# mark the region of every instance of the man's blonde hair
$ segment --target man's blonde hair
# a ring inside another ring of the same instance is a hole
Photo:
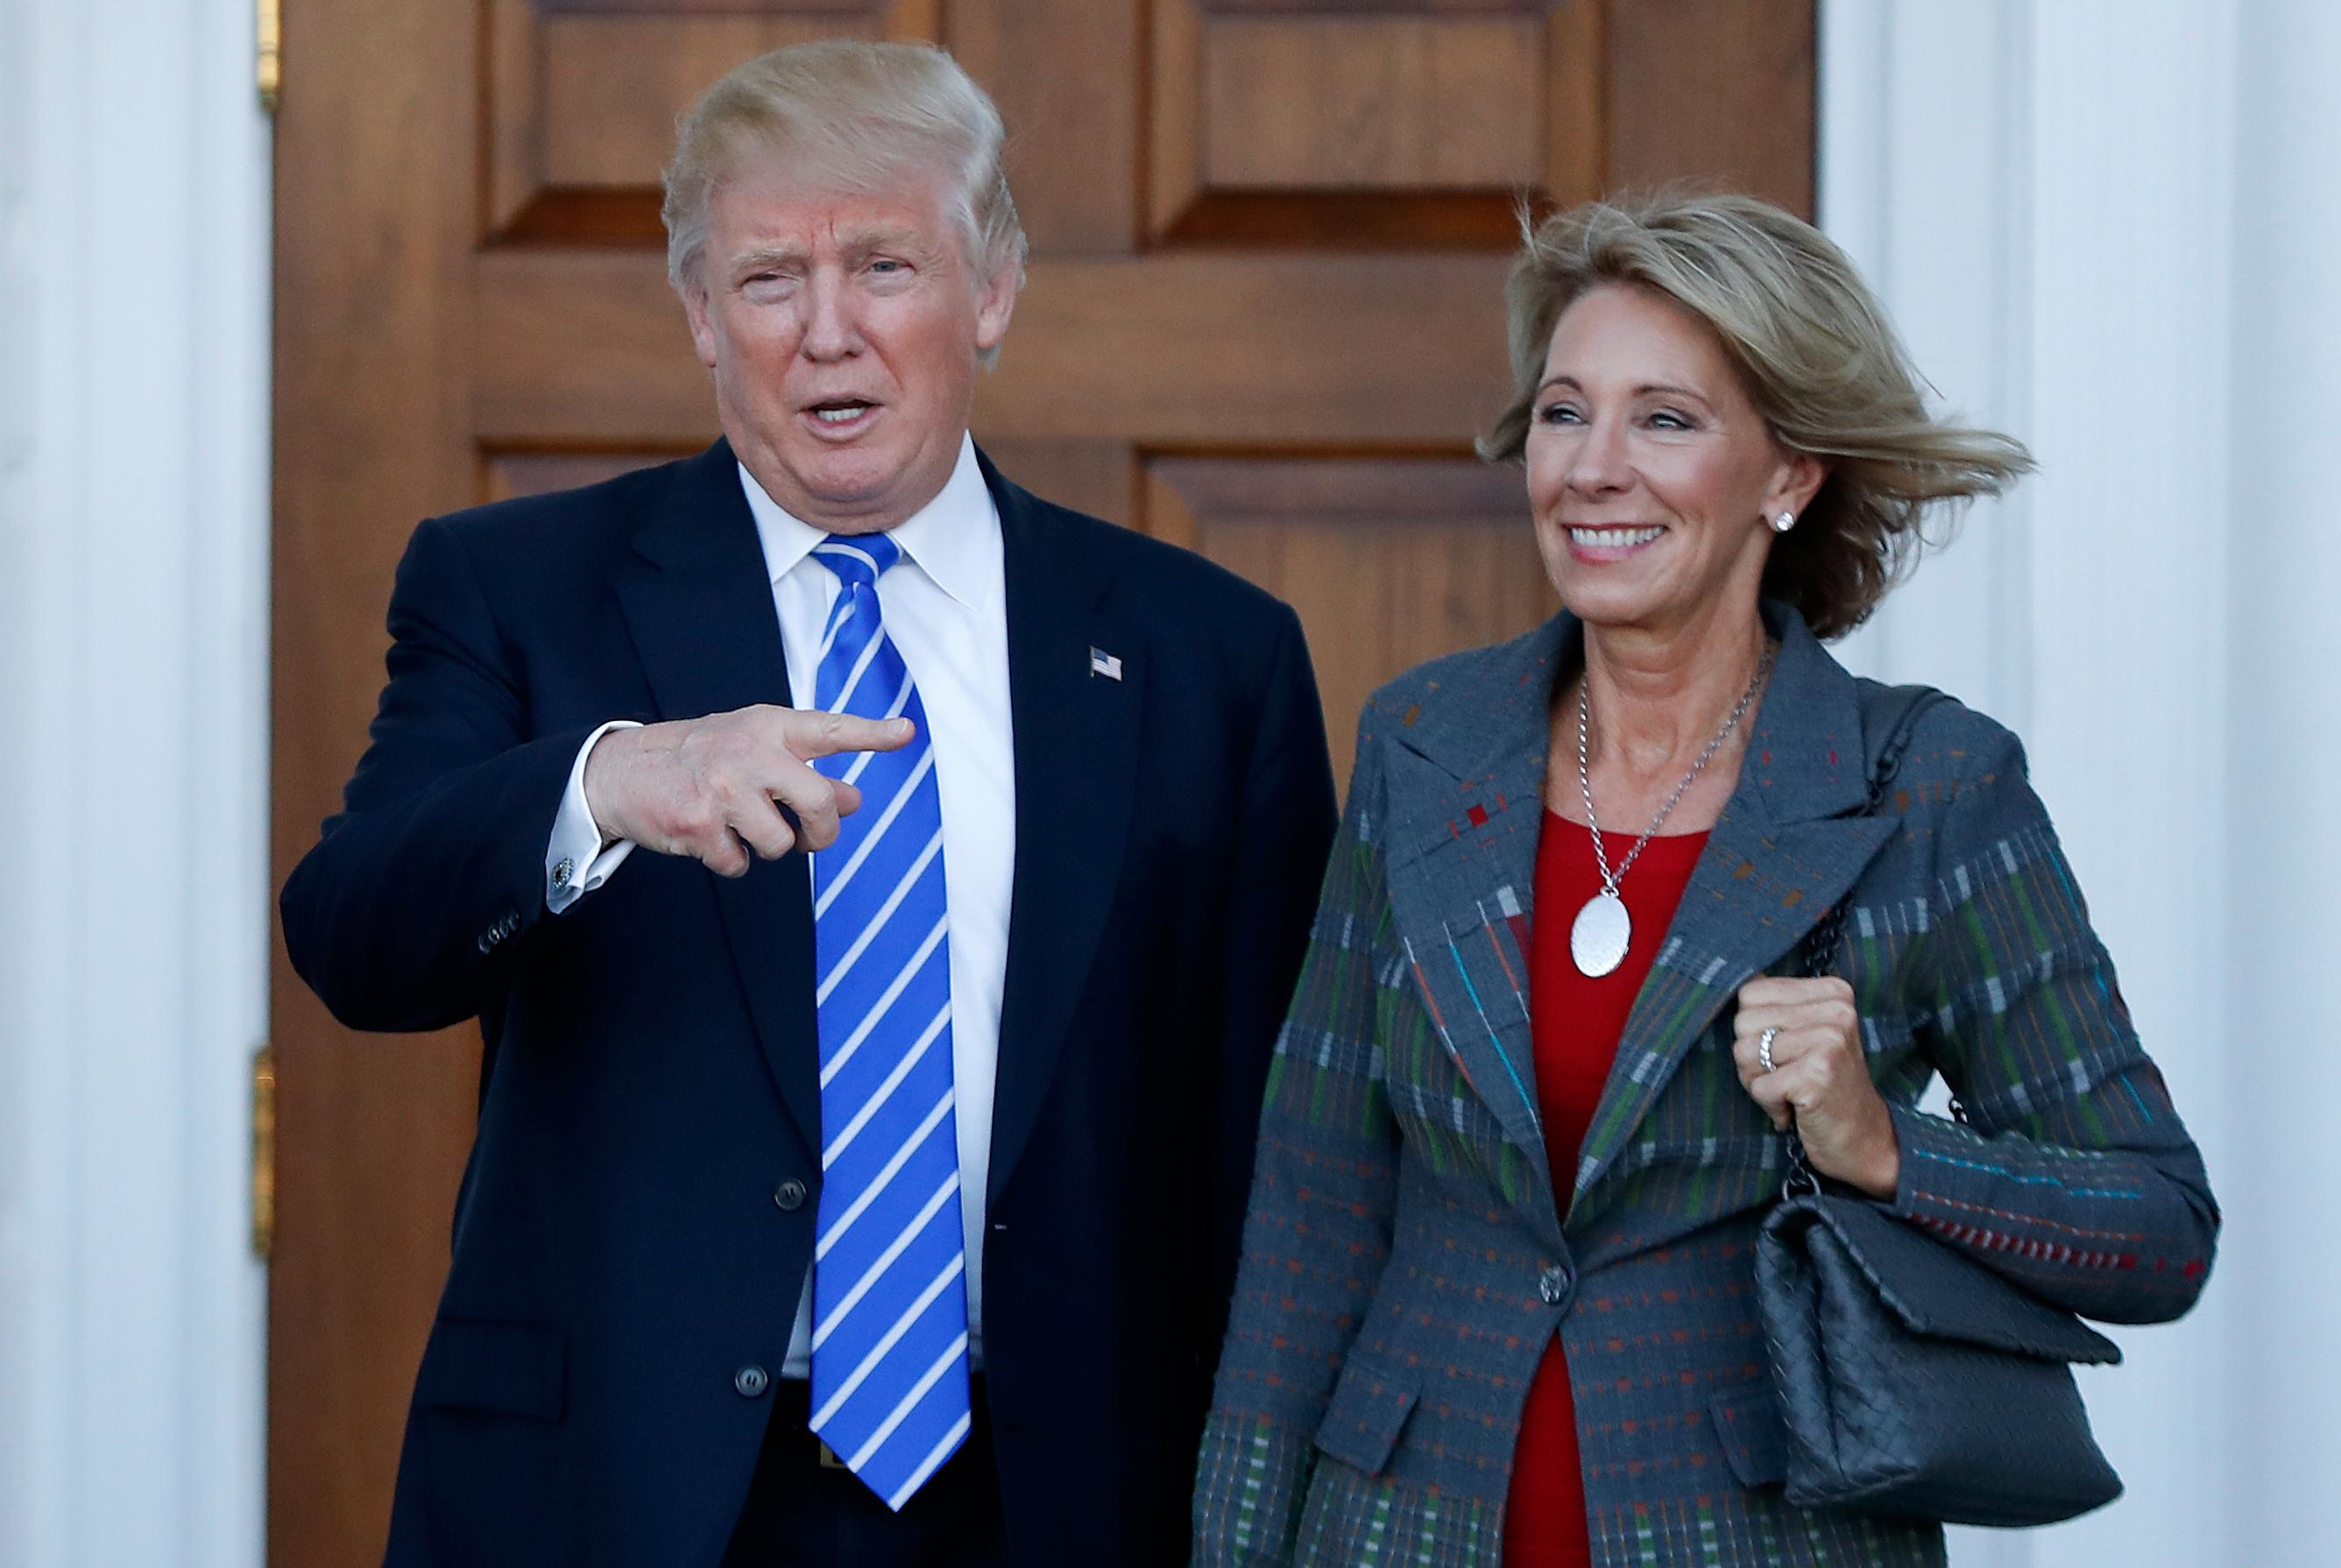
[[[816,188],[862,194],[895,188],[908,179],[943,176],[945,196],[979,287],[1011,264],[1021,287],[1028,246],[1003,169],[1004,125],[994,103],[947,54],[932,45],[830,39],[776,50],[738,66],[712,85],[682,119],[674,156],[663,174],[670,281],[680,293],[703,288],[708,208],[715,186],[756,162],[776,163]]]

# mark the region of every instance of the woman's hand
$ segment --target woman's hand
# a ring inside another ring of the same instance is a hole
[[[1852,988],[1836,976],[1808,978],[1764,977],[1748,982],[1738,992],[1734,1053],[1740,1080],[1753,1099],[1783,1132],[1795,1126],[1812,1169],[1879,1198],[1891,1198],[1898,1187],[1899,1170],[1898,1141],[1888,1108],[1868,1074]],[[1771,1071],[1765,1068],[1761,1046],[1767,1030],[1777,1030],[1770,1042]]]

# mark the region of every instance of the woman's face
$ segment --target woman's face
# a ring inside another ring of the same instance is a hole
[[[1784,510],[1801,513],[1824,476],[1817,460],[1779,448],[1753,408],[1712,329],[1669,301],[1639,288],[1606,284],[1577,299],[1555,324],[1526,444],[1528,483],[1540,552],[1565,607],[1592,626],[1673,632],[1734,611],[1752,618],[1772,535],[1766,521]]]

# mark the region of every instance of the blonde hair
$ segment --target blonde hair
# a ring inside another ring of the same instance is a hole
[[[926,45],[827,40],[775,50],[736,67],[709,88],[680,122],[676,152],[665,171],[662,216],[667,231],[669,280],[680,293],[702,286],[709,203],[716,185],[758,156],[777,160],[822,187],[858,194],[883,190],[909,178],[941,173],[967,260],[981,283],[1013,264],[1021,288],[1028,245],[1003,170],[1004,126],[994,103],[944,51]]]
[[[1598,286],[1624,285],[1648,290],[1684,309],[1714,331],[1773,438],[1783,449],[1820,458],[1829,474],[1794,530],[1773,541],[1762,592],[1795,605],[1818,636],[1837,637],[1860,624],[1914,562],[1925,542],[1920,519],[1930,504],[1997,492],[2035,465],[2026,447],[2005,434],[1939,422],[1927,412],[1914,368],[1878,302],[1836,244],[1792,214],[1754,197],[1677,191],[1572,207],[1529,228],[1507,287],[1514,399],[1478,449],[1489,461],[1522,459],[1552,332],[1569,304]]]

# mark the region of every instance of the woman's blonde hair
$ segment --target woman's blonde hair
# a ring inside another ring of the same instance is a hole
[[[772,159],[816,186],[845,192],[881,192],[911,178],[941,174],[968,262],[981,281],[1013,263],[1021,284],[1028,247],[1003,167],[1004,125],[993,102],[947,54],[932,45],[829,39],[775,50],[736,67],[711,87],[679,123],[677,148],[663,175],[670,282],[682,293],[702,287],[709,202],[717,184],[753,159]]]
[[[1838,637],[1860,624],[1915,560],[1923,542],[1919,521],[1929,503],[1997,492],[2035,464],[2027,448],[2008,435],[1938,422],[1927,412],[1915,371],[1879,305],[1840,250],[1817,230],[1779,208],[1750,196],[1673,191],[1579,205],[1529,228],[1507,287],[1514,399],[1479,447],[1488,460],[1522,459],[1553,331],[1568,306],[1591,290],[1610,284],[1647,289],[1684,309],[1715,332],[1754,406],[1781,448],[1821,459],[1829,475],[1793,531],[1774,541],[1761,591],[1796,606],[1818,636]]]

